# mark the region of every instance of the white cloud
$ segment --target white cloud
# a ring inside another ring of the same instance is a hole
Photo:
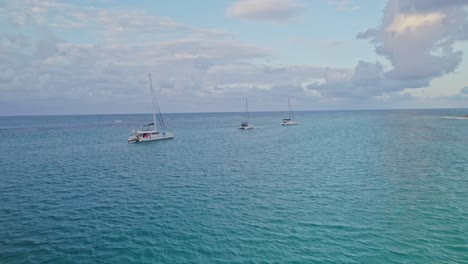
[[[326,69],[320,67],[302,66],[275,67],[254,63],[260,58],[264,60],[272,55],[271,51],[235,40],[230,34],[221,30],[194,28],[168,18],[154,16],[142,10],[101,9],[62,3],[25,0],[21,2],[7,2],[6,8],[1,11],[9,21],[18,16],[28,18],[20,25],[16,23],[14,33],[0,33],[0,71],[0,106],[0,114],[11,111],[11,104],[27,105],[34,101],[35,105],[43,104],[42,111],[46,111],[51,100],[67,109],[74,104],[76,110],[81,104],[83,111],[100,108],[102,112],[119,109],[123,112],[141,112],[147,110],[147,73],[151,72],[161,95],[172,101],[167,111],[196,111],[197,106],[203,108],[202,97],[226,95],[222,105],[236,97],[242,97],[254,91],[269,90],[273,94],[265,95],[266,99],[289,87],[298,93],[305,93],[300,83],[311,78],[323,78]],[[74,43],[74,34],[78,35],[82,43]],[[73,38],[68,40],[60,35],[62,31]]]
[[[458,41],[463,41],[468,31],[468,11],[463,7],[466,3],[457,5],[454,1],[446,1],[444,6],[439,2],[433,2],[439,11],[434,11],[427,2],[423,2],[416,0],[389,0],[384,12],[384,16],[380,26],[359,34],[358,38],[369,39],[376,44],[376,53],[388,59],[394,69],[385,74],[389,79],[405,80],[432,79],[453,72],[461,62],[463,53],[454,50],[453,45]]]
[[[319,82],[309,85],[308,88],[317,92],[326,97],[335,98],[363,98],[378,97],[385,94],[398,92],[408,88],[418,88],[427,86],[430,82],[424,79],[420,80],[407,81],[405,80],[394,80],[386,78],[383,66],[378,62],[372,63],[360,61],[353,71],[343,70],[330,70],[327,74],[324,82]]]
[[[436,24],[440,24],[445,17],[445,14],[441,12],[434,12],[430,13],[424,13],[402,14],[397,14],[394,19],[392,23],[385,29],[391,33],[397,33],[397,34],[415,30],[423,26],[427,26],[430,27]]]
[[[307,107],[309,102],[316,108],[350,108],[352,104],[375,103],[380,98],[394,98],[407,88],[426,87],[432,79],[454,70],[461,59],[460,52],[453,50],[452,44],[459,40],[468,38],[466,23],[466,11],[454,5],[434,10],[425,5],[423,10],[407,8],[403,10],[387,8],[381,25],[360,35],[375,43],[378,54],[387,57],[392,67],[386,70],[382,63],[360,62],[355,69],[338,69],[307,65],[264,65],[257,61],[265,61],[273,55],[271,50],[251,45],[237,40],[228,32],[217,29],[195,28],[167,17],[158,17],[140,9],[97,8],[50,1],[6,1],[0,12],[11,30],[0,32],[0,114],[19,113],[33,113],[35,109],[45,115],[61,108],[70,109],[60,113],[101,112],[147,112],[147,73],[151,72],[159,93],[168,102],[163,111],[184,111],[229,110],[238,110],[232,101],[249,95],[255,105],[254,95],[266,110],[273,110],[278,101],[288,96],[302,99],[297,102],[298,109]],[[408,27],[396,35],[387,30],[398,15],[429,14],[439,12],[445,16],[439,23],[434,19],[425,20],[410,29],[411,34],[406,33]],[[264,15],[269,19],[278,18],[274,11]],[[297,11],[297,4],[290,1],[282,1],[291,4]],[[396,1],[391,0],[389,6]]]
[[[381,25],[358,34],[358,38],[369,39],[375,44],[377,54],[384,56],[391,64],[391,69],[385,69],[381,63],[359,62],[354,71],[345,75],[328,75],[324,82],[312,84],[308,88],[316,91],[325,96],[340,98],[359,98],[389,96],[408,89],[428,87],[431,81],[435,78],[443,76],[454,71],[462,60],[463,51],[454,51],[454,44],[458,41],[468,40],[468,11],[464,7],[468,2],[455,0],[445,1],[395,0],[389,0],[385,9]]]
[[[273,21],[283,21],[288,20],[294,17],[299,13],[300,5],[292,0],[239,0],[231,6],[227,11],[228,16],[246,19],[262,20]]]

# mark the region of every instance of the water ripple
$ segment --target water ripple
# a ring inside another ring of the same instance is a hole
[[[252,116],[257,129],[250,131],[237,131],[239,121],[230,114],[206,114],[168,115],[168,124],[176,133],[175,140],[130,146],[125,140],[131,128],[146,119],[140,115],[67,117],[0,118],[1,157],[0,162],[0,263],[356,263],[468,263],[468,180],[466,176],[468,169],[468,123],[454,119],[440,118],[450,114],[442,110],[428,111],[405,111],[317,112],[300,113],[301,125],[294,127],[277,126],[281,113],[258,113]],[[26,135],[14,134],[20,128]]]

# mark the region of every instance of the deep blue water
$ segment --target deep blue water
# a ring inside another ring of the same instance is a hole
[[[244,113],[166,114],[166,124],[176,137],[172,140],[140,144],[126,144],[131,130],[151,120],[151,115],[53,116],[41,117],[0,117],[0,263],[468,263],[468,120],[452,119],[443,117],[468,114],[468,109],[448,110],[334,111],[296,113],[299,126],[282,127],[278,124],[285,113],[251,113],[254,130],[242,131],[236,130]]]

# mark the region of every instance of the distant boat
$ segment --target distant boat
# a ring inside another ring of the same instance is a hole
[[[149,124],[145,125],[139,130],[133,130],[130,137],[128,139],[128,143],[134,143],[154,141],[166,139],[171,139],[175,136],[171,133],[167,133],[164,122],[155,94],[154,90],[152,86],[151,74],[149,74],[149,79],[151,94],[153,109],[153,122]],[[158,121],[161,131],[157,131],[157,121]]]
[[[299,124],[295,121],[295,117],[294,112],[291,111],[291,109],[290,100],[288,96],[288,114],[289,118],[282,119],[281,125],[284,126],[294,125],[298,125]]]
[[[255,127],[251,124],[250,123],[250,117],[248,109],[248,102],[246,97],[246,109],[247,121],[242,122],[238,128],[239,129],[245,130],[249,129],[253,129]]]

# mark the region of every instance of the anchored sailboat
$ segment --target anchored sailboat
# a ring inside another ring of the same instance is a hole
[[[246,97],[246,109],[247,121],[242,122],[240,126],[239,125],[238,129],[246,130],[248,129],[252,129],[255,127],[251,124],[250,123],[250,115],[248,109],[248,102]]]
[[[149,79],[151,94],[153,109],[153,122],[149,124],[143,126],[142,130],[133,130],[130,137],[128,139],[128,143],[134,143],[154,141],[166,139],[171,139],[175,136],[171,133],[167,133],[165,125],[156,97],[152,84],[151,74],[149,74]],[[162,131],[158,131],[157,125],[158,123],[161,130]],[[153,129],[150,128],[153,127]]]
[[[294,125],[298,125],[298,124],[295,120],[295,116],[293,111],[291,111],[291,109],[290,100],[288,96],[288,112],[289,118],[282,119],[281,125],[284,126]]]

